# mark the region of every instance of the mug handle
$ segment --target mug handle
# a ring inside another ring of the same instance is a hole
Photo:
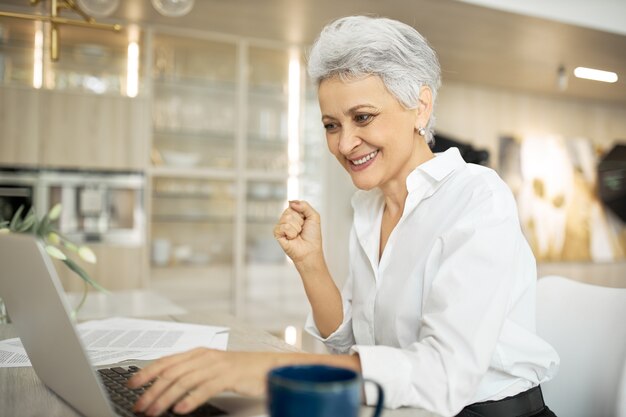
[[[372,383],[376,386],[378,394],[378,398],[376,406],[373,414],[372,417],[378,417],[381,415],[384,403],[384,391],[381,385],[377,382],[373,380],[369,379],[363,379],[363,383]]]

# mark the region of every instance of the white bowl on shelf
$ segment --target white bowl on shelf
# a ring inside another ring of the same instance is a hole
[[[207,265],[211,261],[211,257],[209,254],[201,252],[194,252],[187,261],[189,264],[194,265],[200,266],[203,265]]]
[[[165,165],[182,168],[186,168],[195,167],[200,161],[201,156],[197,153],[175,151],[169,150],[162,150],[161,153]]]

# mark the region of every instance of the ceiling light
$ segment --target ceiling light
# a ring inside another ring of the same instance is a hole
[[[612,72],[595,69],[583,67],[577,67],[574,71],[574,75],[578,78],[580,78],[598,81],[611,83],[615,83],[618,79],[618,75],[616,73]]]
[[[189,13],[193,7],[194,3],[194,0],[151,0],[153,6],[158,12],[164,16],[169,17],[180,17]]]
[[[560,91],[564,91],[567,89],[568,83],[568,75],[564,65],[560,65],[558,69],[557,70],[557,86]]]
[[[89,15],[98,18],[102,18],[107,17],[115,11],[119,5],[120,0],[75,0],[75,1],[79,8]]]

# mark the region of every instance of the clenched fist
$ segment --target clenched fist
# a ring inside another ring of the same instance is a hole
[[[321,257],[323,260],[320,215],[305,201],[290,201],[288,208],[284,211],[274,229],[274,235],[284,251],[293,261],[296,266],[317,262]]]

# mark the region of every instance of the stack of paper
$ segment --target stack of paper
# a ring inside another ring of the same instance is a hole
[[[172,322],[123,318],[111,318],[102,320],[95,320],[82,323],[77,326],[80,337],[93,365],[98,366],[116,363],[127,360],[150,360],[199,347],[227,350],[229,328]],[[0,367],[18,367],[31,366],[30,362],[19,338],[15,338],[0,341]]]

